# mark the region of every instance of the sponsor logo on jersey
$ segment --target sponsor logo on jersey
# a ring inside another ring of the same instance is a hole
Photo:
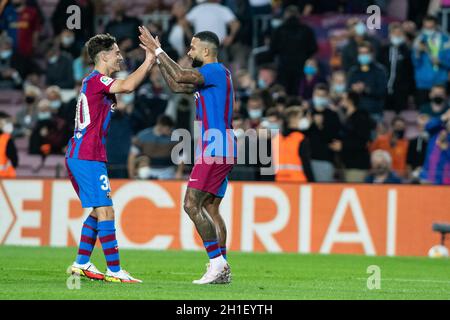
[[[106,76],[102,76],[100,79],[101,82],[106,86],[110,85],[114,80],[111,78]]]

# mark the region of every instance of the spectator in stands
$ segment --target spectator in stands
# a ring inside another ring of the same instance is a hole
[[[49,104],[53,114],[58,114],[61,107],[63,103],[62,100],[60,87],[54,85],[48,87],[45,92],[46,98],[49,102]]]
[[[318,83],[322,83],[326,80],[321,76],[319,67],[318,62],[315,58],[309,58],[305,63],[303,71],[303,76],[300,82],[299,90],[299,94],[302,98],[309,101],[312,97],[314,89]]]
[[[46,76],[46,85],[49,86],[55,85],[60,87],[62,89],[74,89],[75,83],[73,73],[73,60],[70,55],[65,52],[61,52],[58,46],[54,42],[50,42],[46,54],[47,61]]]
[[[85,48],[84,46],[82,50],[80,56],[76,58],[73,62],[73,70],[74,78],[75,82],[80,82],[91,72],[93,68],[93,64],[88,55],[86,46]]]
[[[310,110],[312,121],[311,125],[305,133],[310,142],[311,152],[311,163],[314,176],[316,182],[330,182],[334,181],[334,160],[335,154],[334,150],[330,147],[335,140],[340,140],[341,125],[337,113],[333,111],[329,108],[330,102],[328,87],[324,84],[317,84],[314,89],[312,103],[312,109]]]
[[[408,97],[413,94],[415,90],[414,71],[411,59],[411,52],[406,43],[405,35],[400,23],[394,22],[389,25],[389,42],[381,47],[379,58],[380,63],[384,65],[387,71],[388,81],[387,86],[386,109],[393,110],[398,113],[406,108],[408,103]]]
[[[368,170],[370,166],[370,160],[368,144],[374,124],[366,110],[357,108],[359,95],[351,91],[345,95],[341,101],[341,107],[346,111],[345,120],[343,124],[342,139],[331,143],[330,148],[336,152],[340,152],[342,162],[345,167],[344,176],[346,182],[363,182]]]
[[[449,108],[448,98],[447,96],[446,87],[443,85],[434,85],[431,90],[429,97],[430,101],[424,104],[420,108],[420,113],[428,116],[432,118],[435,117],[439,117],[446,112]]]
[[[420,175],[421,182],[442,185],[450,185],[450,112],[449,110],[440,117],[436,117],[430,120],[426,125],[426,129],[430,136],[424,165]]]
[[[314,175],[311,168],[310,147],[308,139],[299,129],[299,123],[303,115],[301,108],[293,106],[286,109],[285,114],[285,118],[282,132],[272,139],[272,157],[276,171],[275,177],[275,181],[286,182],[314,182]]]
[[[404,119],[398,116],[392,120],[391,125],[392,130],[388,133],[380,136],[371,144],[370,149],[372,152],[379,149],[387,151],[391,155],[392,163],[392,169],[396,171],[399,176],[405,177],[407,173],[406,170],[406,164],[408,148],[408,141],[405,137],[406,124]]]
[[[182,57],[186,55],[187,50],[190,46],[190,42],[193,34],[192,29],[186,17],[186,15],[188,8],[186,4],[185,0],[179,0],[174,3],[171,12],[171,18],[169,24],[169,28],[165,34],[167,37],[167,42],[177,51],[178,57]]]
[[[25,87],[24,91],[25,99],[25,103],[23,106],[15,116],[15,124],[14,137],[29,137],[34,127],[37,120],[37,104],[42,95],[41,91],[38,87],[30,86]]]
[[[128,168],[127,164],[128,160],[128,155],[130,148],[133,134],[132,132],[130,115],[132,110],[132,105],[130,99],[126,98],[131,94],[122,94],[117,97],[117,105],[111,117],[110,128],[106,145],[108,158],[108,174],[110,178],[119,178],[123,179],[128,178]]]
[[[45,99],[38,102],[38,120],[34,128],[30,137],[29,148],[29,154],[39,154],[45,157],[50,154],[64,154],[67,142],[72,134],[68,129],[66,122],[56,114],[58,112],[51,108],[49,100]]]
[[[240,24],[240,27],[230,48],[232,71],[235,72],[241,69],[248,68],[248,61],[252,48],[256,48],[264,45],[264,35],[269,32],[270,25],[265,28],[262,28],[261,23],[257,23],[255,31],[253,23],[255,17],[260,14],[271,14],[271,7],[270,0],[256,0],[259,4],[253,3],[257,6],[253,6],[251,1],[237,1],[234,12]],[[266,6],[268,2],[270,6]],[[253,41],[253,37],[255,37],[255,41]]]
[[[145,129],[137,134],[133,140],[128,159],[128,163],[129,177],[133,178],[137,177],[141,179],[181,179],[184,165],[182,163],[177,166],[172,162],[171,154],[174,147],[178,142],[171,141],[171,135],[174,125],[173,119],[165,115],[160,115],[155,126]],[[141,167],[138,172],[135,167],[135,159],[141,155],[149,157],[149,166]]]
[[[17,150],[14,141],[12,137],[12,133],[14,128],[11,116],[4,112],[0,111],[0,178],[12,178],[16,177],[15,167],[17,168],[19,159],[18,158]]]
[[[78,93],[80,92],[82,83],[77,81],[74,91],[77,94],[71,98],[69,101],[63,102],[61,106],[58,111],[58,116],[65,120],[70,132],[74,131],[75,124],[76,106],[78,102]]]
[[[194,33],[206,30],[213,32],[218,36],[221,44],[225,47],[229,47],[233,42],[240,27],[239,21],[231,10],[227,7],[219,3],[219,0],[207,0],[195,6],[188,12],[186,18],[193,27]],[[227,29],[229,29],[229,33],[227,33]]]
[[[343,98],[347,91],[346,82],[346,76],[345,72],[341,71],[336,71],[331,74],[330,88],[330,97],[331,99],[334,104],[338,104],[342,98]]]
[[[272,86],[276,84],[277,74],[276,69],[273,65],[269,64],[264,64],[259,67],[257,79],[257,87],[260,89],[268,89],[272,87]]]
[[[52,25],[54,34],[60,34],[63,30],[67,28],[67,22],[71,19],[69,19],[73,13],[72,11],[68,11],[67,8],[73,5],[79,7],[81,12],[80,21],[80,27],[73,29],[75,36],[76,44],[77,42],[80,47],[84,46],[85,42],[89,40],[89,38],[93,36],[95,32],[95,11],[94,2],[91,0],[59,0],[52,15],[51,20]]]
[[[238,160],[229,176],[229,180],[257,180],[258,174],[257,175],[258,163],[254,156],[257,154],[257,148],[254,142],[252,145],[249,141],[257,141],[257,133],[254,131],[246,131],[247,129],[246,122],[242,115],[234,112],[232,124],[234,134],[236,138],[236,144]],[[253,162],[249,161],[254,158]]]
[[[361,96],[359,103],[358,108],[366,110],[376,121],[381,121],[386,94],[387,79],[386,72],[383,66],[378,63],[375,59],[374,51],[372,45],[368,42],[363,42],[358,45],[358,64],[351,67],[348,76],[348,88],[357,93]]]
[[[388,151],[378,149],[372,152],[371,157],[371,173],[365,178],[365,183],[380,184],[401,184],[402,182],[400,178],[391,170],[392,160],[391,156]]]
[[[165,113],[170,97],[170,93],[165,84],[165,82],[158,68],[153,68],[149,76],[150,81],[143,84],[138,90],[134,102],[134,108],[131,117],[133,132],[134,134],[147,128],[155,126],[158,116]]]
[[[255,82],[248,71],[244,69],[242,69],[237,71],[236,75],[235,90],[236,99],[241,101],[245,104],[246,104],[248,99],[256,87],[256,83]]]
[[[125,38],[130,38],[130,49],[138,48],[139,44],[139,38],[138,40],[139,32],[138,27],[142,25],[142,21],[135,17],[131,17],[126,15],[127,7],[125,0],[117,0],[119,1],[114,1],[112,5],[113,13],[112,19],[109,21],[105,28],[105,32],[110,34],[120,41]]]
[[[303,70],[306,60],[315,54],[318,49],[315,35],[313,30],[308,26],[300,22],[300,15],[297,6],[289,6],[284,13],[284,22],[277,28],[273,31],[270,44],[270,52],[277,61],[278,65],[278,82],[285,87],[288,95],[297,95],[301,78],[303,74]]]
[[[410,140],[408,146],[407,159],[407,163],[408,175],[412,182],[418,183],[421,170],[425,160],[427,147],[429,138],[429,134],[425,129],[426,124],[429,120],[427,115],[420,115],[417,119],[417,126],[418,132],[417,137]]]
[[[76,59],[80,54],[82,46],[80,46],[80,44],[75,41],[75,35],[73,31],[72,30],[64,29],[58,37],[58,40],[60,44],[60,50],[69,54],[72,58],[72,59]]]
[[[405,34],[405,38],[407,46],[412,49],[413,43],[417,35],[417,25],[412,21],[408,20],[403,22],[402,23],[402,28]]]
[[[2,13],[0,13],[0,30],[6,30],[7,35],[12,38],[13,44],[14,52],[24,57],[29,58],[33,57],[35,47],[37,47],[39,34],[41,27],[41,22],[38,11],[33,7],[27,5],[26,0],[11,0],[9,5],[7,5]]]
[[[5,35],[0,36],[0,89],[21,89],[26,76],[30,74],[39,72],[39,69],[33,61],[22,56],[18,53],[14,53],[12,39]]]
[[[450,70],[450,39],[448,35],[438,30],[438,19],[432,16],[424,17],[422,30],[415,40],[413,46],[412,59],[415,71],[415,76],[417,91],[416,104],[420,106],[428,101],[429,92],[432,87],[439,84],[444,85],[448,82],[448,74]]]
[[[372,49],[372,53],[376,56],[378,52],[380,45],[379,40],[372,36],[367,34],[367,28],[365,24],[362,20],[355,18],[348,20],[347,26],[350,37],[348,43],[343,47],[342,54],[342,65],[345,71],[349,72],[351,68],[359,63],[358,57],[359,55],[359,49],[360,45],[366,42],[370,44]]]
[[[264,115],[265,109],[264,103],[260,93],[256,92],[254,92],[249,98],[247,103],[248,125],[249,128],[257,128],[259,125]]]

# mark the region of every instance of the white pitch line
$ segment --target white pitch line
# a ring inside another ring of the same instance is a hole
[[[408,279],[390,278],[381,278],[381,281],[386,281],[386,280],[390,281],[409,282],[424,282],[441,283],[445,283],[450,284],[450,281],[440,280],[435,280],[417,279]],[[362,280],[367,280],[367,278],[357,278],[355,279]]]

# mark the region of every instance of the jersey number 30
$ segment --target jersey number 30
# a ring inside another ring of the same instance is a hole
[[[85,129],[90,123],[91,122],[89,110],[88,102],[87,98],[85,94],[81,92],[78,99],[76,108],[75,127],[76,129],[81,130]]]

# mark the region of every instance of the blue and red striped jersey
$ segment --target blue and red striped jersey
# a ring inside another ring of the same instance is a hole
[[[115,80],[104,75],[95,70],[83,80],[76,108],[75,126],[74,135],[70,140],[66,154],[66,158],[72,158],[84,160],[89,160],[107,162],[106,147],[106,140],[110,123],[111,115],[117,102],[115,95],[108,92]]]
[[[236,139],[232,127],[232,120],[234,101],[234,93],[232,80],[230,71],[220,63],[210,63],[202,66],[198,70],[202,75],[204,79],[204,83],[195,94],[196,106],[196,120],[201,121],[202,127],[202,135],[203,139],[201,148],[203,156],[230,157],[237,157]],[[198,147],[195,155],[199,154]]]

